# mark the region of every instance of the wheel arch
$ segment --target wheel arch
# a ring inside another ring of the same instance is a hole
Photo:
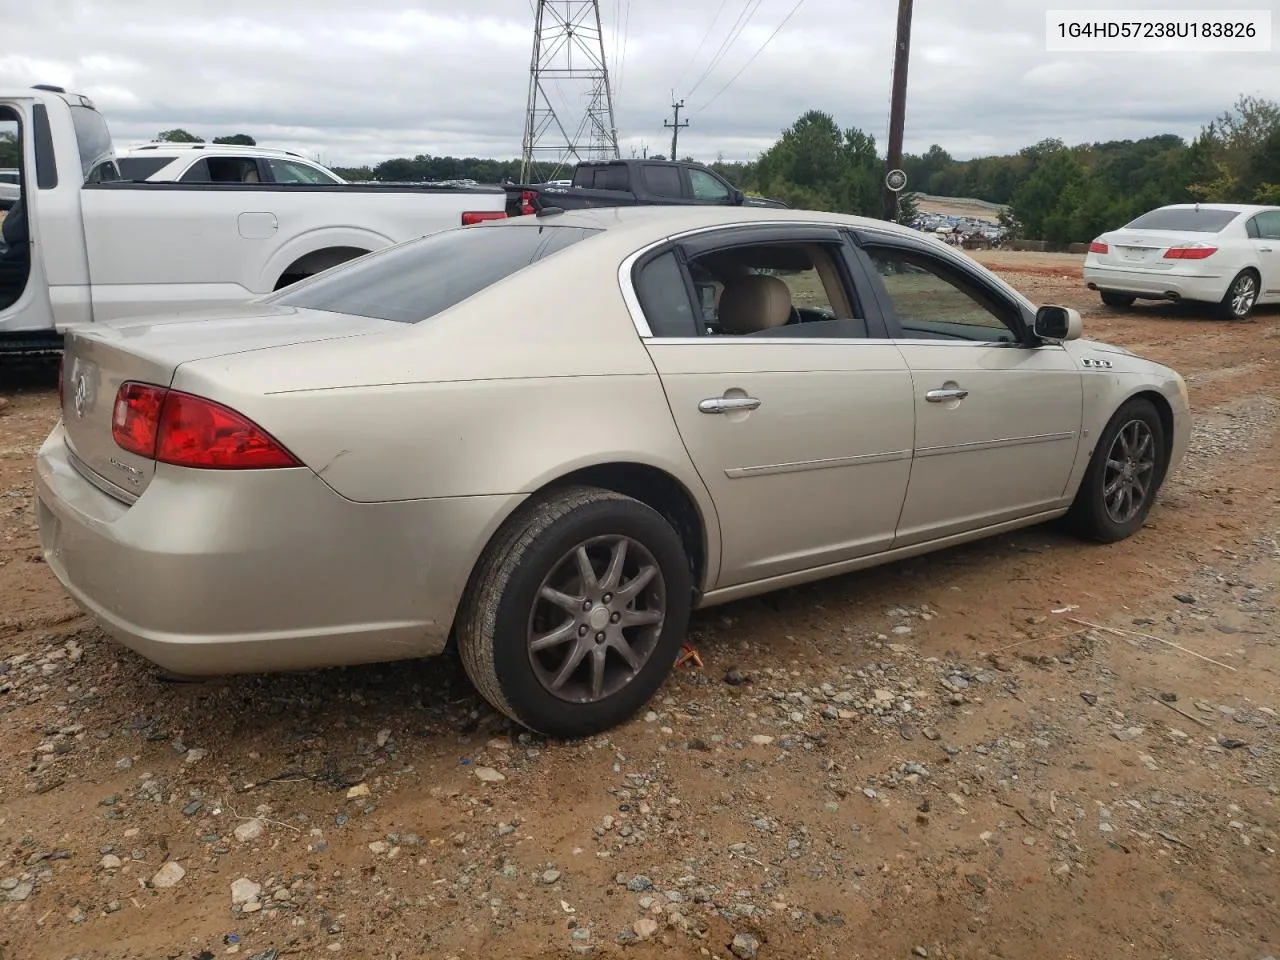
[[[695,590],[694,603],[709,589],[718,573],[719,559],[719,534],[714,515],[709,516],[695,494],[671,472],[655,465],[620,459],[575,467],[545,481],[526,495],[492,526],[492,531],[481,546],[473,561],[460,597],[460,606],[455,610],[449,643],[453,645],[459,617],[463,614],[462,604],[470,594],[491,545],[502,537],[508,526],[520,513],[552,491],[569,486],[592,486],[613,491],[640,501],[655,510],[671,523],[685,546]]]
[[[263,266],[259,278],[259,289],[267,291],[276,289],[278,283],[294,265],[304,261],[309,257],[323,256],[326,251],[346,250],[361,251],[361,255],[393,245],[394,241],[389,237],[375,231],[353,227],[314,229],[291,238],[271,254]]]

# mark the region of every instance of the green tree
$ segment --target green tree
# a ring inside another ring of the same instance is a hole
[[[247,134],[241,133],[231,135],[216,137],[212,139],[212,144],[225,145],[236,145],[253,147],[257,145],[256,139]]]
[[[201,143],[206,142],[202,139],[181,128],[175,128],[173,129],[160,132],[155,139],[159,142],[186,143]]]

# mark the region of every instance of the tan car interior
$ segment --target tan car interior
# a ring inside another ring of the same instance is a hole
[[[857,318],[830,252],[820,245],[808,244],[782,247],[743,247],[708,255],[698,262],[716,279],[716,318],[719,335],[738,336],[833,337],[866,336],[865,322]],[[809,319],[796,310],[791,288],[782,277],[757,270],[774,269],[794,274],[812,271],[817,274],[833,318]]]

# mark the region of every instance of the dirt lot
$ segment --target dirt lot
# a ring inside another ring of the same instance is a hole
[[[700,614],[694,636],[706,666],[680,670],[643,716],[608,737],[581,743],[545,742],[513,730],[479,702],[452,661],[198,683],[173,683],[106,640],[73,608],[39,558],[33,515],[31,457],[57,416],[49,372],[0,371],[10,403],[0,416],[0,728],[9,763],[0,768],[0,954],[7,960],[188,957],[530,958],[543,956],[833,958],[1166,958],[1252,960],[1280,952],[1280,649],[1277,645],[1280,563],[1277,431],[1280,404],[1280,310],[1234,326],[1168,307],[1104,312],[1080,285],[1078,257],[1006,253],[981,255],[1034,298],[1082,308],[1088,332],[1175,365],[1188,376],[1197,422],[1191,452],[1141,534],[1123,544],[1098,548],[1042,528]]]

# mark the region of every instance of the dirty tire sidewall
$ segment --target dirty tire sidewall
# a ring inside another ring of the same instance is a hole
[[[685,550],[678,534],[657,511],[631,498],[599,488],[571,487],[522,506],[500,532],[482,560],[467,594],[457,639],[466,672],[483,697],[497,709],[535,732],[558,738],[579,738],[601,733],[627,720],[649,701],[670,672],[686,633],[692,602],[692,579]],[[534,673],[527,649],[527,622],[538,590],[549,569],[577,544],[592,537],[611,534],[627,536],[643,544],[657,561],[666,585],[667,610],[657,646],[638,674],[616,694],[596,703],[576,704],[561,700],[544,689]]]
[[[1131,307],[1135,301],[1137,297],[1126,295],[1107,292],[1103,292],[1100,296],[1103,303],[1109,307],[1119,309],[1125,309]]]
[[[1147,399],[1137,398],[1128,401],[1119,408],[1101,434],[1067,519],[1070,525],[1079,535],[1104,543],[1112,543],[1130,537],[1144,525],[1164,480],[1169,439],[1155,406]],[[1146,501],[1139,513],[1124,524],[1118,524],[1108,515],[1103,495],[1105,466],[1108,453],[1122,427],[1135,419],[1141,419],[1150,428],[1155,444],[1155,477]]]

